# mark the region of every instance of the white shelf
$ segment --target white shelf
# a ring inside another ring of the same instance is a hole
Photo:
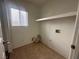
[[[74,12],[70,12],[63,14],[58,15],[49,17],[38,19],[35,21],[40,21],[51,20],[61,18],[65,17],[76,16],[77,12],[75,10]]]

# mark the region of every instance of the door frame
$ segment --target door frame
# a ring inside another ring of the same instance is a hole
[[[7,4],[8,0],[1,0],[1,12],[2,10],[1,15],[2,13],[1,18],[1,24],[3,37],[3,40],[7,42],[11,42],[9,46],[9,43],[7,46],[6,44],[6,49],[10,52],[12,52],[13,48],[12,47],[12,43],[11,32],[11,28],[10,21],[8,20],[10,20],[8,15],[9,15],[8,11],[8,7]]]
[[[78,1],[78,7],[76,17],[75,25],[74,29],[74,33],[72,45],[76,46],[75,47],[75,49],[73,49],[71,48],[68,59],[77,59],[78,55],[78,50],[77,52],[79,45],[78,46],[79,40],[79,0]]]

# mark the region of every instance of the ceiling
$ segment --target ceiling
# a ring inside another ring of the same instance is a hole
[[[41,5],[45,4],[48,0],[27,0],[37,5]]]

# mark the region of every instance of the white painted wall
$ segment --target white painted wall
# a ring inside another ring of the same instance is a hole
[[[43,44],[44,43],[48,46],[56,51],[60,54],[67,58],[69,54],[70,48],[73,38],[73,31],[75,19],[75,17],[67,17],[69,18],[56,19],[51,21],[47,21],[41,22],[41,29],[42,33],[41,31],[42,39]],[[60,33],[56,33],[55,30],[58,29],[60,30]]]
[[[22,3],[19,3],[19,6],[23,7],[22,6],[28,11],[28,19],[29,17],[28,22],[29,25],[26,27],[19,26],[13,27],[12,28],[12,38],[13,44],[13,48],[17,48],[27,44],[32,43],[32,37],[38,35],[39,33],[39,26],[38,25],[40,24],[34,21],[39,17],[38,14],[39,16],[38,10],[39,12],[39,8],[36,6],[28,2],[22,1],[18,1]],[[16,2],[15,5],[17,5]]]
[[[49,0],[48,3],[47,3],[43,6],[42,7],[42,16],[40,17],[46,17],[60,14],[68,12],[76,11],[77,9],[78,0]]]
[[[68,55],[70,50],[70,46],[73,39],[73,32],[75,20],[76,17],[68,17],[69,18],[54,19],[56,20],[49,21],[45,21],[41,22],[41,27],[40,25],[41,29],[41,33],[43,40],[42,38],[42,42],[48,46],[49,47],[53,49],[59,53],[60,54],[67,58],[68,58]],[[41,9],[42,13],[41,17],[47,17],[60,14],[68,12],[76,11],[77,9],[77,4],[78,0],[58,0],[60,1],[56,0],[52,0],[50,1],[46,4],[43,6],[42,7],[42,11]],[[61,33],[55,33],[56,28],[57,29],[60,29],[61,31]]]

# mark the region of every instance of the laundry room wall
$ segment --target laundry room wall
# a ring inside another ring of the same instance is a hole
[[[27,13],[28,11],[28,26],[13,26],[11,30],[12,32],[12,37],[13,47],[14,49],[28,44],[32,43],[32,37],[37,36],[39,33],[39,23],[34,21],[39,17],[40,13],[39,12],[40,9],[35,5],[27,1],[24,1],[20,0],[18,4],[18,1],[11,1],[8,3],[13,4],[17,7],[18,6],[19,6],[23,7],[26,11]]]
[[[71,44],[73,39],[74,26],[76,17],[75,16],[73,17],[69,17],[65,18],[55,19],[48,21],[42,21],[41,23],[41,27],[40,25],[41,29],[42,42],[52,49],[53,49],[59,53],[60,54],[67,58],[68,58],[69,53]],[[78,0],[52,0],[47,3],[45,4],[47,5],[42,6],[42,11],[41,9],[42,13],[41,18],[46,17],[54,16],[57,15],[61,15],[61,14],[70,12],[77,11]],[[60,32],[61,33],[56,33],[56,30],[59,30]]]

